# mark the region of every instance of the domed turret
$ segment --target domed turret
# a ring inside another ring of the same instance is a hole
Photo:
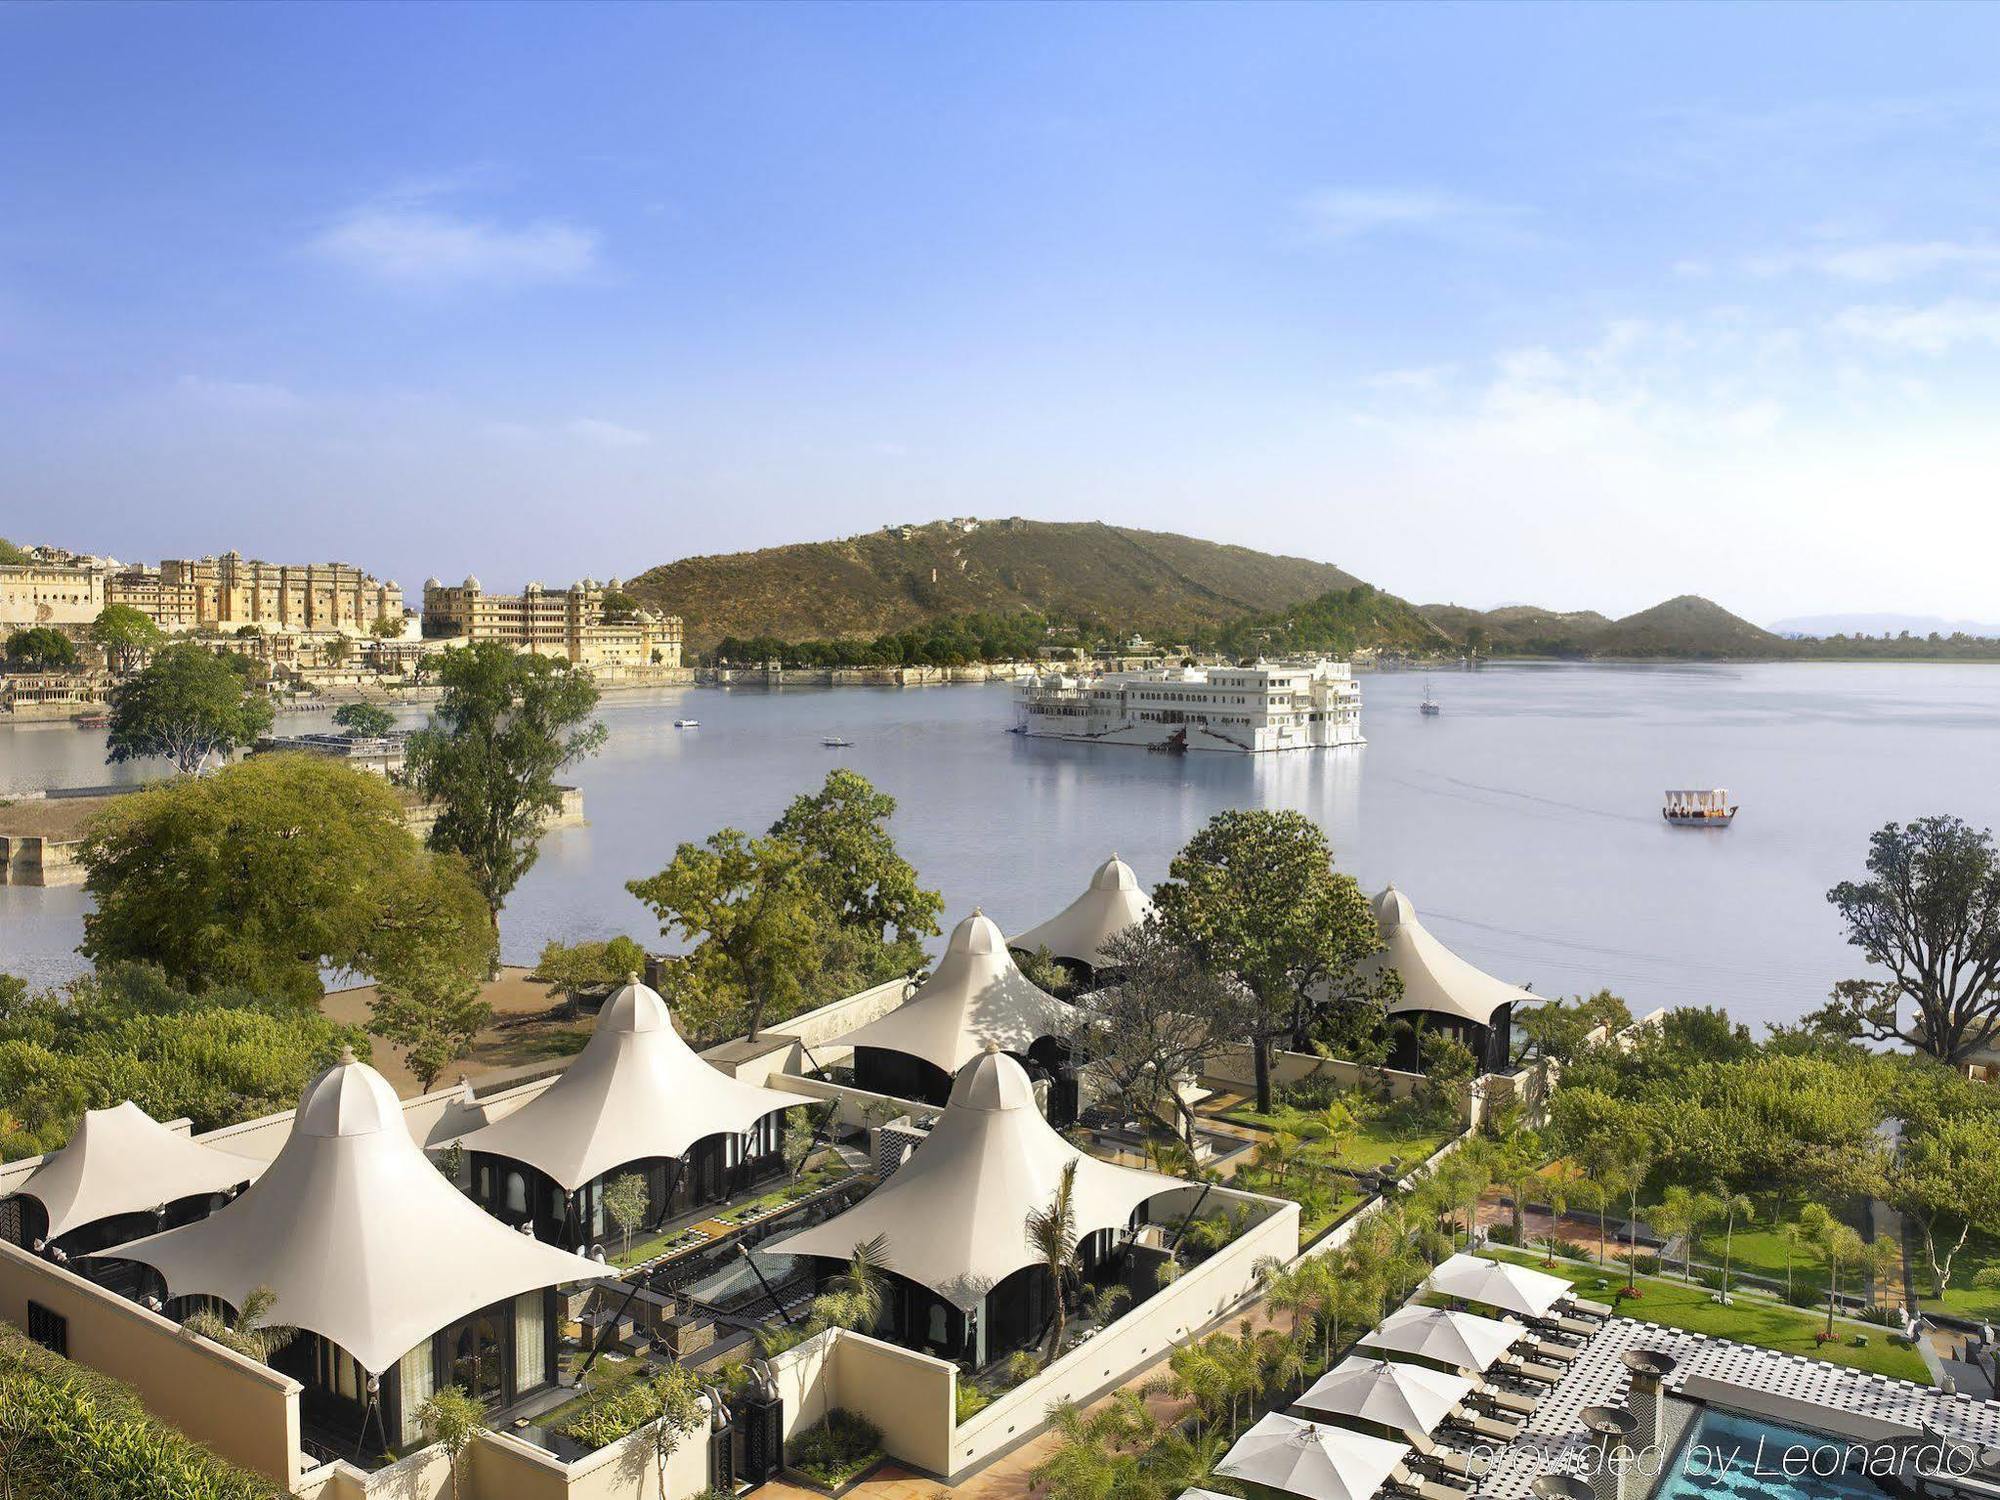
[[[1385,938],[1392,934],[1415,917],[1414,907],[1406,897],[1391,884],[1375,899],[1375,911],[1380,929]]]
[[[954,1081],[949,1098],[952,1106],[989,1111],[1025,1108],[1039,1112],[1032,1083],[1018,1061],[1001,1050],[997,1042],[989,1042],[981,1055],[963,1068]]]
[[[475,575],[468,574],[461,587],[468,592],[477,592],[481,590],[481,583]]]
[[[636,974],[628,974],[626,983],[603,1005],[596,1029],[606,1032],[619,1031],[638,1033],[673,1029],[669,1007],[656,991],[640,982]]]
[[[971,914],[955,927],[947,945],[947,952],[978,956],[986,956],[1006,950],[1005,939],[998,926],[979,909],[975,908]]]
[[[375,1069],[358,1061],[350,1048],[344,1048],[339,1062],[309,1083],[301,1098],[294,1125],[296,1134],[323,1137],[351,1137],[379,1133],[392,1127],[408,1131],[396,1092]]]
[[[1139,888],[1136,876],[1130,867],[1114,853],[1095,872],[1090,881],[1090,889],[1101,891],[1134,891]]]

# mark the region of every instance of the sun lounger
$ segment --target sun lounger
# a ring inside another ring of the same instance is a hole
[[[1417,1496],[1422,1500],[1463,1500],[1469,1492],[1469,1488],[1427,1479],[1411,1470],[1406,1464],[1399,1464],[1389,1475],[1389,1486],[1400,1493]]]
[[[1414,1449],[1426,1460],[1453,1474],[1472,1479],[1482,1478],[1490,1468],[1490,1461],[1468,1454],[1455,1451],[1435,1441],[1432,1437],[1414,1429],[1404,1429],[1404,1436]]]
[[[1513,1356],[1499,1361],[1495,1367],[1542,1385],[1554,1385],[1562,1379],[1563,1371],[1553,1366]]]
[[[1560,1332],[1587,1340],[1595,1337],[1600,1330],[1598,1324],[1578,1318],[1564,1315],[1554,1317],[1553,1324]]]
[[[1445,1418],[1448,1424],[1471,1432],[1482,1438],[1503,1444],[1512,1442],[1522,1431],[1522,1424],[1484,1415],[1462,1407]]]
[[[1502,1410],[1524,1417],[1531,1415],[1540,1403],[1536,1397],[1506,1390],[1480,1377],[1474,1377],[1474,1395]]]
[[[1613,1307],[1577,1296],[1570,1296],[1561,1305],[1565,1310],[1575,1315],[1600,1321],[1606,1320],[1616,1315],[1616,1311]]]
[[[1544,1362],[1560,1365],[1566,1365],[1574,1361],[1581,1352],[1574,1348],[1551,1340],[1537,1339],[1532,1342],[1531,1352],[1535,1358]]]

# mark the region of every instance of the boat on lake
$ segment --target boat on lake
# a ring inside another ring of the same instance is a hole
[[[1425,678],[1424,696],[1420,704],[1420,713],[1425,716],[1437,716],[1441,711],[1441,705],[1432,697],[1428,678]]]
[[[823,736],[821,742],[822,746],[828,748],[842,748],[851,747],[853,741],[836,736]]]
[[[676,718],[674,722],[674,728],[681,729],[700,727],[700,721],[695,718]]]
[[[1738,811],[1738,805],[1730,801],[1730,795],[1726,788],[1667,790],[1662,813],[1666,821],[1677,826],[1718,827],[1727,826]]]

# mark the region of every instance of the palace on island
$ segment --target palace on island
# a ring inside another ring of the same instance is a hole
[[[1202,750],[1247,753],[1362,745],[1359,687],[1348,663],[1323,658],[1298,662],[1259,662],[1243,666],[1185,666],[1078,676],[1058,672],[1039,674],[1018,686],[1018,732],[1031,736],[1174,751]]]

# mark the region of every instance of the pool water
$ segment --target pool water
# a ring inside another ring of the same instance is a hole
[[[1748,1415],[1705,1407],[1690,1425],[1674,1455],[1663,1470],[1652,1500],[1716,1500],[1879,1500],[1891,1493],[1866,1474],[1870,1451],[1864,1445]]]

